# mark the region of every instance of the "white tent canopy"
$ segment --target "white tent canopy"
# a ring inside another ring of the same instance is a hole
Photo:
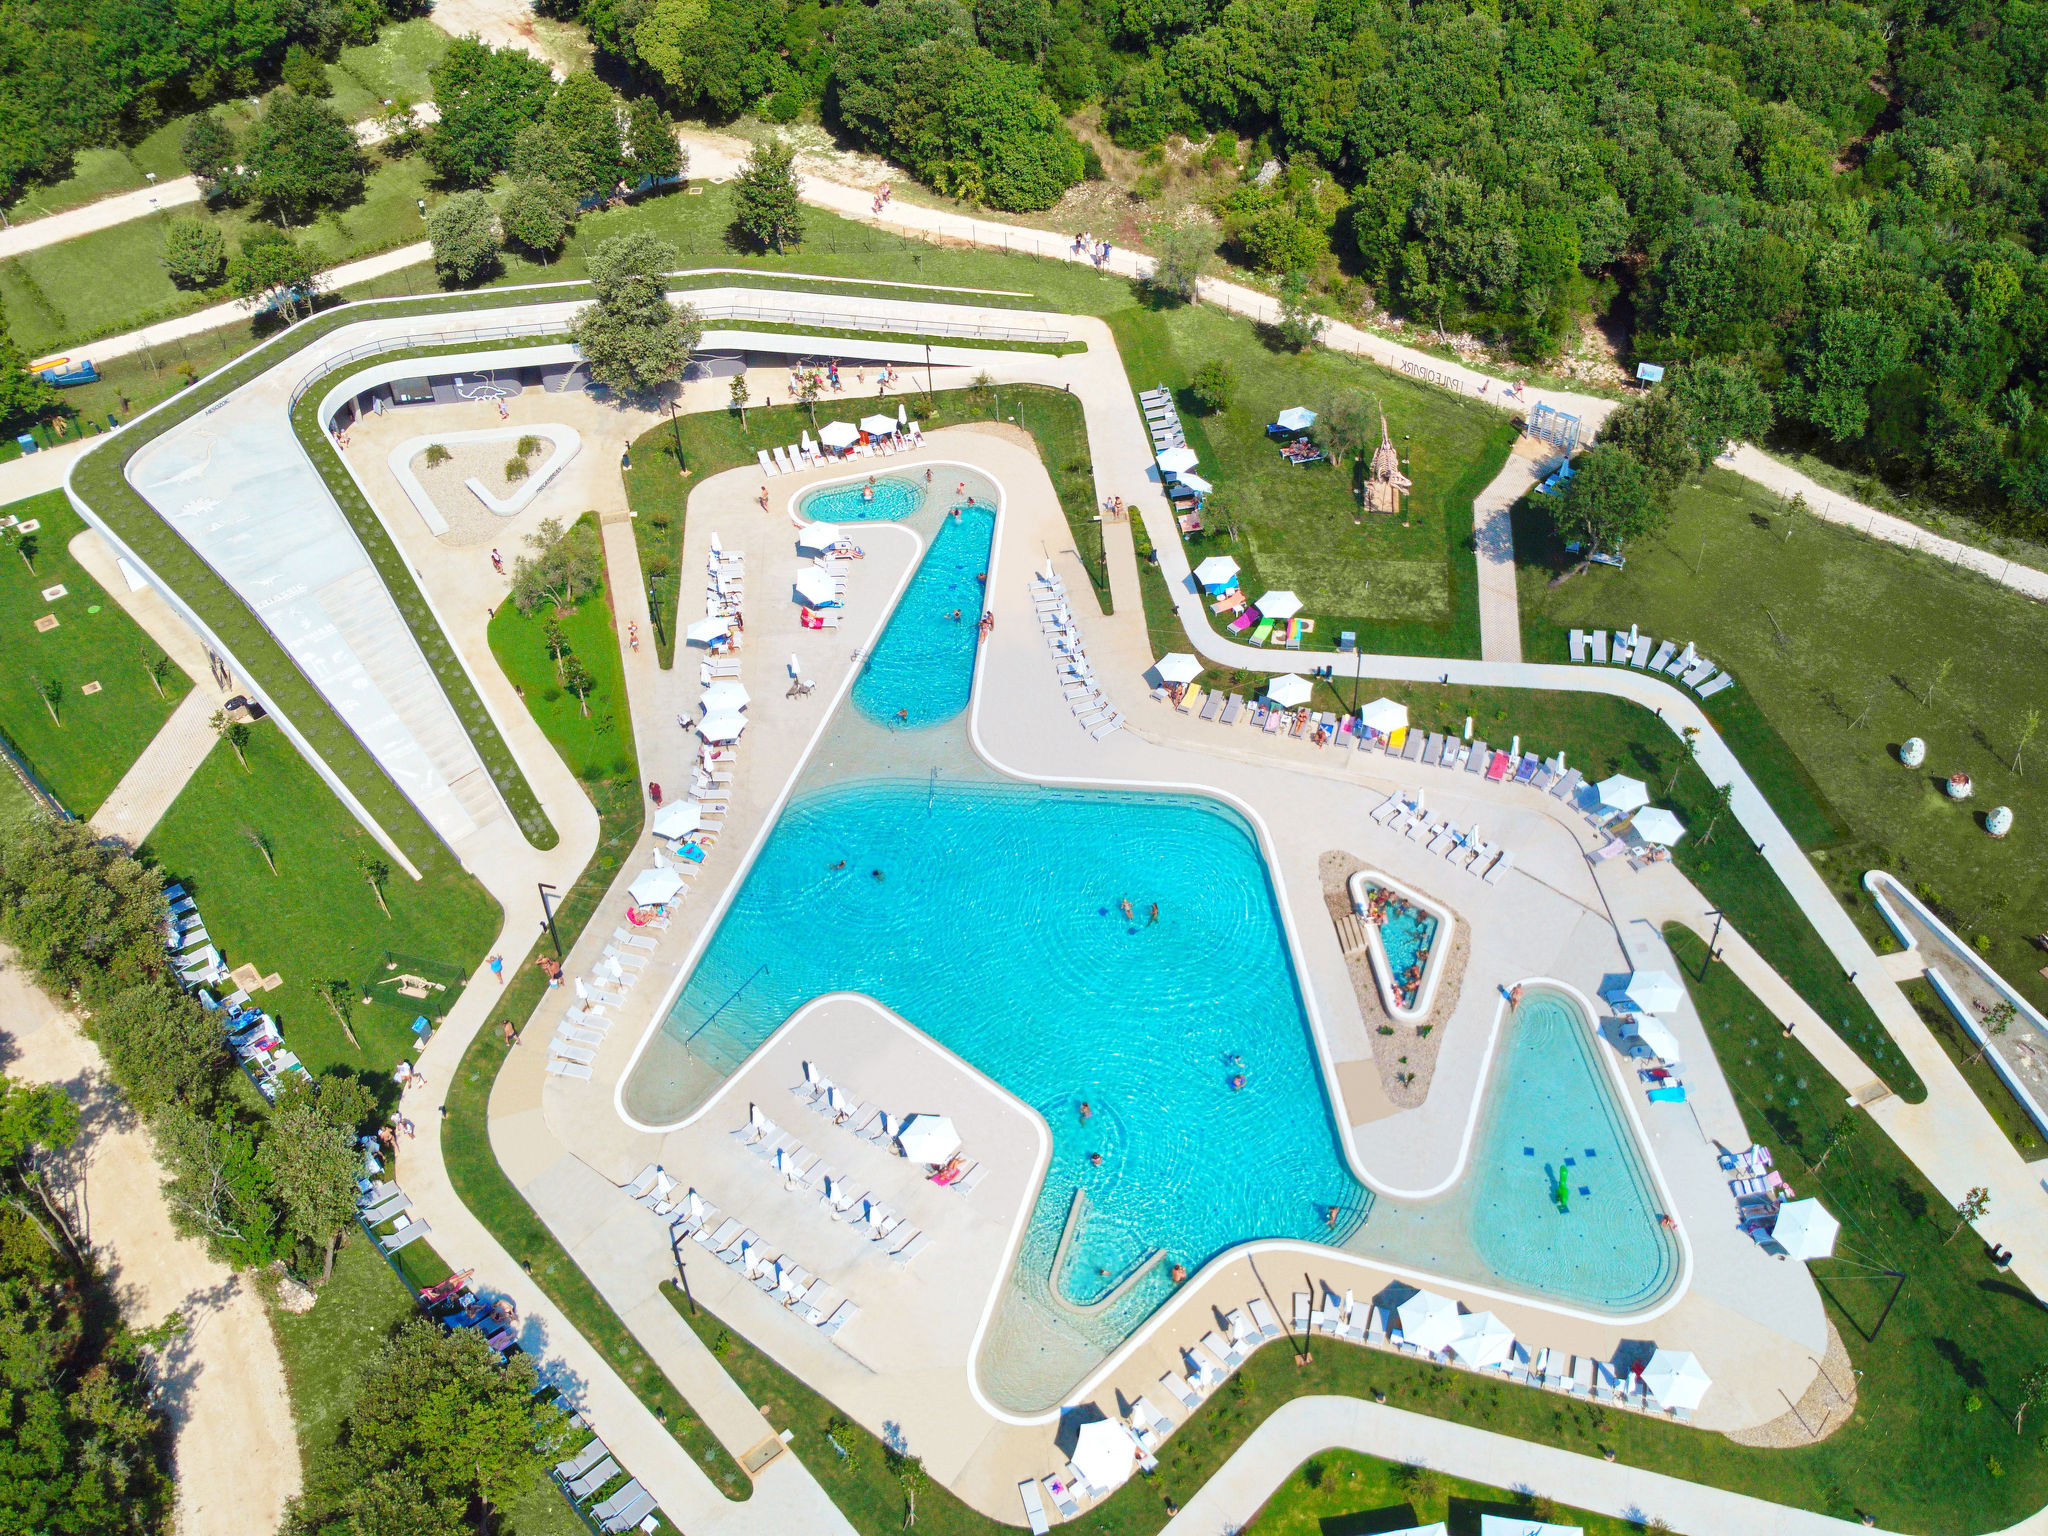
[[[1310,409],[1298,406],[1289,408],[1280,412],[1276,419],[1276,424],[1286,429],[1295,431],[1306,430],[1317,420],[1317,413]]]
[[[656,836],[673,839],[682,837],[702,826],[699,803],[689,800],[670,801],[655,816],[652,829]]]
[[[1221,555],[1207,557],[1195,569],[1194,574],[1199,584],[1209,588],[1227,587],[1238,575],[1240,567],[1233,558]]]
[[[1296,674],[1284,674],[1272,678],[1268,684],[1267,697],[1282,708],[1295,708],[1308,702],[1313,688],[1308,680]]]
[[[950,1118],[942,1115],[913,1114],[904,1123],[898,1133],[897,1140],[907,1158],[911,1161],[934,1165],[943,1164],[961,1149],[961,1140]]]
[[[1660,1405],[1666,1408],[1696,1409],[1712,1382],[1692,1353],[1658,1348],[1640,1374],[1644,1386]]]
[[[797,597],[813,608],[838,605],[837,587],[831,576],[823,570],[813,567],[800,572],[793,583]]]
[[[722,617],[708,617],[688,625],[685,634],[689,643],[708,644],[728,634],[730,630],[730,621]]]
[[[723,679],[713,683],[705,689],[700,702],[707,715],[726,711],[746,709],[752,697],[742,683],[731,679]]]
[[[1199,457],[1192,449],[1182,446],[1169,448],[1158,455],[1157,462],[1162,471],[1177,474],[1193,469],[1199,463]]]
[[[1675,1035],[1663,1021],[1653,1017],[1637,1016],[1634,1025],[1634,1036],[1648,1052],[1670,1065],[1683,1061],[1683,1049]]]
[[[1628,812],[1638,810],[1648,804],[1650,798],[1646,785],[1640,780],[1624,775],[1615,775],[1598,783],[1594,788],[1602,805],[1618,812]]]
[[[700,724],[698,728],[703,739],[713,742],[729,742],[738,738],[746,728],[747,722],[745,717],[734,711],[720,711],[706,717]]]
[[[1198,659],[1185,653],[1169,653],[1156,663],[1155,669],[1163,682],[1171,684],[1185,684],[1194,680],[1202,670],[1202,664]]]
[[[1072,1459],[1073,1466],[1091,1486],[1112,1491],[1128,1481],[1136,1464],[1136,1443],[1128,1429],[1116,1421],[1101,1419],[1085,1424],[1079,1430]]]
[[[1631,823],[1634,831],[1645,841],[1667,847],[1673,845],[1685,835],[1686,828],[1673,813],[1662,808],[1650,807],[1637,812]]]
[[[1285,619],[1293,617],[1301,611],[1303,603],[1292,590],[1283,589],[1267,592],[1259,598],[1255,605],[1261,616],[1274,619]]]
[[[1424,1352],[1437,1353],[1446,1348],[1461,1333],[1463,1321],[1457,1310],[1457,1304],[1449,1299],[1426,1291],[1419,1291],[1396,1309],[1404,1340]]]
[[[1792,1259],[1804,1261],[1831,1255],[1840,1225],[1815,1198],[1790,1201],[1779,1208],[1773,1234],[1774,1239]]]
[[[859,429],[849,422],[834,421],[819,430],[819,440],[829,446],[843,448],[851,445],[858,441]]]
[[[1495,1365],[1507,1359],[1515,1341],[1512,1331],[1489,1311],[1462,1318],[1462,1333],[1450,1342],[1449,1348],[1459,1361],[1474,1368]]]
[[[888,415],[877,414],[862,418],[859,424],[862,431],[872,436],[892,435],[897,429],[897,421]]]
[[[1387,698],[1382,697],[1367,704],[1359,711],[1360,722],[1366,729],[1382,735],[1389,735],[1398,730],[1405,729],[1410,721],[1406,706]]]
[[[1672,1012],[1683,1000],[1686,994],[1680,983],[1666,971],[1659,969],[1632,972],[1624,987],[1609,996],[1612,1000],[1626,1004],[1632,1012],[1658,1014]]]
[[[683,881],[675,871],[664,866],[658,866],[643,872],[635,878],[628,891],[636,904],[642,906],[661,905],[673,899],[682,887]]]
[[[842,530],[834,524],[813,523],[804,527],[797,535],[797,548],[802,553],[821,554],[835,547],[843,536]]]
[[[1180,471],[1174,477],[1178,484],[1203,495],[1211,493],[1214,489],[1213,484],[1193,471]]]

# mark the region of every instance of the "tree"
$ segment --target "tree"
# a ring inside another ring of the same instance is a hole
[[[2016,733],[2015,748],[2012,766],[2014,774],[2020,773],[2023,753],[2037,732],[2042,720],[2041,712],[2036,708],[2030,707],[2024,713]]]
[[[1588,554],[1618,549],[1631,540],[1652,535],[1668,521],[1669,505],[1651,472],[1625,450],[1605,444],[1597,444],[1574,461],[1572,475],[1555,501],[1555,515],[1561,532],[1575,537],[1588,547]]]
[[[1362,396],[1347,392],[1330,397],[1323,402],[1311,427],[1311,437],[1330,457],[1333,464],[1346,474],[1347,488],[1351,483],[1349,472],[1352,457],[1370,440],[1378,424],[1377,413]]]
[[[755,245],[781,254],[787,245],[801,243],[804,227],[804,214],[792,147],[775,140],[757,140],[736,178],[734,190],[735,227]]]
[[[286,1231],[297,1240],[322,1249],[322,1284],[331,1276],[334,1252],[344,1230],[353,1222],[358,1205],[357,1179],[364,1161],[356,1140],[358,1128],[375,1106],[367,1090],[352,1077],[332,1073],[311,1084],[300,1082],[285,1087],[265,1129],[261,1153],[282,1209]]]
[[[288,91],[274,95],[264,113],[248,130],[242,156],[252,177],[257,198],[274,208],[283,222],[302,221],[316,207],[345,205],[359,198],[370,166],[350,125],[330,106]]]
[[[523,541],[530,553],[515,560],[511,597],[521,612],[529,615],[546,603],[552,607],[547,636],[549,647],[555,652],[559,677],[561,659],[569,645],[553,615],[572,612],[580,596],[596,591],[602,579],[602,556],[596,532],[584,521],[566,530],[559,518],[543,519]]]
[[[1700,839],[1700,846],[1705,846],[1711,842],[1718,820],[1732,810],[1733,785],[1732,781],[1713,787],[1712,796],[1712,809],[1707,826]]]
[[[1964,1198],[1956,1203],[1955,1210],[1958,1220],[1945,1244],[1952,1241],[1963,1229],[1987,1215],[1991,1202],[1989,1191],[1983,1187],[1973,1187],[1966,1194]]]
[[[15,534],[15,549],[33,575],[36,570],[35,559],[39,549],[39,538],[34,534]]]
[[[585,718],[589,717],[588,697],[597,684],[578,656],[570,655],[562,672],[562,685],[578,702],[580,714]]]
[[[1814,1149],[1819,1155],[1812,1160],[1811,1166],[1816,1176],[1822,1171],[1835,1150],[1844,1145],[1849,1136],[1850,1126],[1847,1118],[1838,1118],[1827,1122],[1815,1142]]]
[[[209,719],[209,725],[218,737],[230,745],[245,773],[251,772],[245,754],[245,747],[251,736],[250,727],[244,722],[230,719],[224,710],[216,709]]]
[[[54,723],[61,729],[63,725],[58,706],[63,699],[65,690],[62,681],[53,676],[32,678],[35,693],[44,705]]]
[[[506,239],[543,258],[551,258],[559,253],[576,214],[577,202],[575,195],[549,179],[515,183],[503,204],[500,221]]]
[[[610,192],[624,177],[626,163],[618,100],[608,85],[587,69],[570,73],[556,88],[544,111],[544,120],[562,145],[567,164],[576,168],[577,178],[571,185],[580,192]]]
[[[466,191],[447,198],[428,214],[426,222],[437,275],[445,286],[469,287],[496,273],[501,267],[499,225],[488,199],[479,191]]]
[[[647,233],[637,232],[606,239],[589,257],[589,277],[597,298],[576,317],[572,334],[597,380],[624,394],[647,394],[680,374],[702,332],[701,321],[692,307],[670,303],[660,276],[676,262],[675,248]]]
[[[246,306],[258,311],[274,309],[289,322],[312,312],[318,282],[312,258],[283,231],[259,225],[243,235],[240,254],[230,266],[230,280]]]
[[[1191,380],[1190,392],[1205,414],[1215,414],[1229,408],[1236,381],[1235,374],[1228,362],[1220,358],[1211,358],[1198,366]]]
[[[2014,1421],[2016,1434],[2023,1432],[2023,1417],[2028,1408],[2048,1394],[2048,1365],[2036,1365],[2023,1377],[2017,1389]]]
[[[688,157],[677,137],[674,125],[653,97],[641,96],[630,102],[627,138],[634,168],[643,176],[651,177],[660,182],[681,176],[687,169]]]
[[[822,386],[815,370],[806,370],[800,376],[797,394],[798,402],[805,407],[811,426],[814,430],[817,425],[815,407],[816,402],[820,396]]]
[[[153,643],[145,641],[137,650],[147,675],[160,699],[167,698],[163,683],[170,673],[173,665],[168,655],[158,650]]]
[[[1306,275],[1299,271],[1289,272],[1282,284],[1279,297],[1280,311],[1279,319],[1274,328],[1274,336],[1280,346],[1289,351],[1298,352],[1310,349],[1318,343],[1326,322],[1309,308]]]
[[[280,73],[283,83],[300,96],[308,98],[324,98],[332,95],[332,84],[321,61],[301,44],[293,43],[287,50]]]
[[[1152,267],[1145,279],[1146,285],[1155,293],[1172,301],[1190,303],[1199,302],[1199,284],[1215,260],[1215,231],[1205,220],[1158,225],[1151,232],[1150,243],[1155,254]]]
[[[186,290],[217,286],[225,274],[227,259],[225,240],[218,226],[198,218],[174,218],[165,225],[162,265],[175,285]]]
[[[744,431],[746,427],[746,411],[749,401],[749,391],[745,373],[741,371],[733,376],[729,397],[732,407],[740,414]]]
[[[203,1240],[216,1258],[237,1268],[257,1268],[276,1257],[278,1216],[271,1174],[261,1158],[257,1128],[226,1113],[210,1119],[180,1107],[159,1115],[152,1124],[159,1156],[168,1175],[162,1188],[175,1230]]]
[[[1681,752],[1676,760],[1671,776],[1667,783],[1666,793],[1667,797],[1675,787],[1676,780],[1688,763],[1696,760],[1700,733],[1697,727],[1685,726],[1680,733]]]
[[[357,864],[359,872],[371,890],[382,912],[389,920],[391,915],[384,893],[384,887],[391,877],[391,868],[378,855],[366,853],[358,857]]]
[[[548,65],[517,48],[494,49],[469,36],[455,40],[428,74],[439,119],[426,141],[427,158],[444,180],[462,186],[480,186],[508,167],[518,133],[540,119],[555,88]]]
[[[78,1107],[58,1084],[24,1085],[0,1076],[0,1166],[6,1170],[0,1198],[38,1232],[53,1252],[78,1260],[84,1257],[68,1217],[52,1200],[44,1173],[42,1153],[67,1149],[75,1141],[79,1126]]]
[[[889,1466],[896,1476],[906,1501],[904,1528],[908,1529],[915,1526],[917,1518],[917,1496],[929,1486],[929,1474],[921,1458],[892,1450],[889,1454]]]
[[[1644,398],[1632,400],[1611,414],[1601,430],[1601,443],[1611,449],[1629,454],[1649,472],[1660,494],[1667,494],[1688,477],[1703,467],[1692,424],[1673,392],[1661,385]]]
[[[187,168],[195,177],[219,190],[229,186],[236,176],[240,158],[233,133],[209,112],[198,114],[192,119],[181,140],[181,156]]]
[[[279,874],[274,857],[274,846],[269,836],[260,829],[244,823],[238,830],[242,839],[255,849],[264,860],[271,873],[275,876]]]
[[[361,1048],[352,1028],[352,1012],[355,988],[348,978],[328,978],[315,983],[316,990],[326,1004],[353,1048],[360,1052]]]
[[[1761,441],[1772,425],[1775,407],[1752,368],[1742,363],[1703,359],[1683,365],[1668,381],[1668,387],[1679,404],[1701,465],[1710,464],[1734,443]]]
[[[1973,1062],[1981,1061],[1990,1051],[1995,1041],[2007,1034],[2017,1015],[2016,1007],[2011,1001],[2002,1001],[1987,1010],[1983,1015],[1981,1033],[1981,1042],[1969,1059]]]
[[[36,419],[59,403],[59,394],[55,388],[30,369],[29,360],[7,331],[4,308],[0,308],[0,424],[11,429],[29,420]]]

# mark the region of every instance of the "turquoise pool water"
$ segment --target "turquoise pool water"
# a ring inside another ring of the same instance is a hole
[[[868,717],[891,727],[917,729],[960,715],[969,701],[994,523],[994,511],[982,503],[946,516],[853,689],[853,701]]]
[[[1398,892],[1365,881],[1369,903],[1375,894],[1384,898],[1376,928],[1395,986],[1401,991],[1401,1007],[1414,1008],[1422,968],[1435,943],[1440,923],[1433,915]]]
[[[922,480],[907,475],[876,475],[870,488],[865,480],[824,487],[805,492],[797,503],[798,513],[808,521],[836,522],[893,521],[912,515],[924,505],[929,490]],[[863,494],[872,489],[872,497]]]

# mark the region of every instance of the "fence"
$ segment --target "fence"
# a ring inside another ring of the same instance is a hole
[[[364,359],[396,352],[416,351],[455,345],[567,334],[571,323],[565,319],[529,321],[521,324],[406,334],[360,345],[325,359],[304,375],[290,396],[289,409],[294,410],[304,396],[320,379]]]

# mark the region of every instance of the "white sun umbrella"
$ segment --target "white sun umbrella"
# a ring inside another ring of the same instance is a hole
[[[700,702],[706,714],[743,710],[750,704],[751,697],[744,685],[732,679],[722,679],[706,687]]]
[[[1185,653],[1169,653],[1156,663],[1155,669],[1163,682],[1171,684],[1185,684],[1194,680],[1202,670],[1202,665],[1198,659]]]
[[[1213,492],[1213,484],[1192,471],[1181,471],[1174,476],[1178,484],[1203,495]]]
[[[1276,423],[1285,429],[1297,431],[1306,430],[1317,420],[1317,412],[1304,407],[1293,407],[1282,411],[1276,419]]]
[[[1665,1408],[1696,1409],[1712,1382],[1692,1353],[1658,1348],[1640,1374],[1646,1390]]]
[[[1635,1020],[1634,1033],[1648,1051],[1668,1064],[1677,1064],[1683,1061],[1683,1049],[1674,1033],[1663,1021],[1654,1017],[1638,1015]]]
[[[1271,678],[1267,688],[1267,697],[1274,703],[1284,708],[1293,708],[1307,703],[1312,693],[1312,686],[1308,680],[1296,674],[1284,674]]]
[[[686,640],[691,643],[708,644],[728,634],[730,630],[730,620],[722,617],[708,617],[690,624],[686,629]]]
[[[1288,619],[1299,613],[1304,605],[1293,590],[1282,589],[1268,592],[1259,598],[1255,605],[1261,616],[1276,619]]]
[[[800,572],[793,583],[797,596],[810,606],[816,608],[836,605],[839,601],[836,584],[828,573],[818,568],[813,567]]]
[[[1218,588],[1227,586],[1239,573],[1240,567],[1233,558],[1221,555],[1207,557],[1195,569],[1194,574],[1198,582],[1206,588]]]
[[[907,411],[904,404],[900,402],[896,418],[899,428],[908,425]]]
[[[1686,833],[1685,827],[1673,813],[1662,808],[1650,807],[1636,812],[1631,824],[1635,832],[1647,842],[1668,847],[1680,840]]]
[[[636,877],[628,891],[638,906],[661,905],[673,899],[683,886],[682,878],[672,869],[661,865],[643,872]]]
[[[896,422],[894,418],[880,413],[863,418],[859,424],[861,429],[872,436],[892,435],[896,430]]]
[[[1083,1425],[1078,1432],[1072,1463],[1087,1483],[1096,1488],[1114,1490],[1127,1482],[1135,1467],[1136,1444],[1127,1426],[1113,1420],[1101,1419]]]
[[[1786,1202],[1779,1209],[1773,1233],[1774,1240],[1796,1261],[1831,1256],[1840,1224],[1814,1198]]]
[[[1595,790],[1602,804],[1612,810],[1625,813],[1638,810],[1647,805],[1650,797],[1647,787],[1642,781],[1625,775],[1615,775],[1597,783]]]
[[[800,432],[800,443],[805,452],[810,452],[813,446],[813,441],[807,429]]]
[[[1633,971],[1618,996],[1636,1012],[1652,1014],[1669,1013],[1678,1007],[1686,995],[1681,984],[1665,970]]]
[[[1410,721],[1406,706],[1387,698],[1382,697],[1367,704],[1359,711],[1360,719],[1365,728],[1382,735],[1389,735],[1398,730],[1405,729]]]
[[[1463,1321],[1457,1310],[1457,1304],[1449,1299],[1426,1291],[1419,1291],[1396,1309],[1405,1341],[1421,1350],[1430,1353],[1442,1352],[1461,1332]]]
[[[680,838],[701,827],[700,807],[695,801],[681,800],[668,803],[655,816],[652,829],[656,836],[673,839]]]
[[[1450,1342],[1449,1349],[1461,1363],[1474,1367],[1482,1367],[1500,1364],[1507,1359],[1515,1341],[1513,1332],[1489,1311],[1462,1318],[1462,1332]]]
[[[961,1140],[951,1120],[944,1115],[914,1114],[907,1118],[898,1132],[897,1140],[908,1160],[933,1165],[943,1164],[961,1149]]]
[[[1199,462],[1199,457],[1193,450],[1184,446],[1168,448],[1157,456],[1157,462],[1161,470],[1173,474],[1178,474],[1194,468]]]
[[[844,448],[858,441],[859,429],[850,422],[834,421],[819,430],[819,440],[828,446]]]
[[[748,723],[746,717],[735,711],[725,710],[706,716],[697,728],[704,740],[716,743],[732,742],[742,734]]]
[[[835,525],[820,523],[811,523],[798,532],[796,543],[800,553],[821,554],[835,547],[843,537],[843,531]]]

